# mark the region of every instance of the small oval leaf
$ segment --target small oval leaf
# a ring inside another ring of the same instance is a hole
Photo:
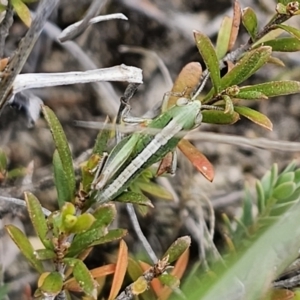
[[[43,212],[42,207],[39,201],[33,194],[29,192],[25,192],[25,199],[28,212],[36,233],[38,237],[39,237],[41,241],[47,249],[53,249],[53,245],[52,244],[47,237],[48,229],[47,223]]]
[[[168,261],[170,263],[171,263],[179,258],[190,246],[191,242],[191,238],[188,236],[184,236],[179,238],[169,247],[169,248],[165,253],[163,256],[164,257],[169,256]]]
[[[68,183],[68,179],[64,170],[62,162],[58,153],[57,149],[56,149],[53,155],[53,159],[54,179],[55,185],[57,192],[57,198],[59,207],[63,207],[64,203],[72,201],[73,195],[73,194]]]
[[[259,112],[252,109],[248,107],[239,106],[235,106],[234,108],[236,112],[250,120],[255,123],[269,130],[272,130],[273,126],[272,122],[264,115]]]
[[[256,39],[257,34],[258,30],[258,24],[257,17],[253,9],[249,7],[246,7],[242,12],[242,22],[247,31],[251,37],[252,41],[255,41]]]
[[[212,82],[215,93],[217,94],[220,90],[219,91],[220,85],[220,75],[219,62],[214,48],[209,38],[205,35],[197,31],[194,31],[194,36],[196,43],[196,45],[210,73],[210,77]]]
[[[214,177],[214,169],[212,165],[209,161],[205,156],[205,155],[201,153],[198,149],[187,140],[183,139],[179,142],[178,146],[181,151],[188,159],[193,165],[204,177],[210,181],[213,181]]]
[[[50,108],[46,106],[42,106],[43,114],[49,126],[60,158],[66,175],[68,180],[68,184],[71,191],[73,194],[75,191],[76,183],[71,152],[64,132],[62,127],[60,123],[54,113]]]
[[[232,18],[228,17],[230,16],[225,16],[222,21],[222,23],[219,30],[216,45],[216,52],[218,59],[220,59],[224,57],[228,51],[228,47],[230,38],[232,22]]]
[[[300,50],[300,40],[296,38],[292,37],[284,37],[282,38],[277,38],[276,40],[272,40],[264,42],[264,45],[272,47],[273,52],[274,51],[285,52],[296,52]]]
[[[39,273],[43,273],[43,267],[42,262],[37,259],[35,253],[35,251],[32,246],[25,234],[19,229],[13,225],[6,225],[5,227],[8,233],[20,250],[21,252],[26,258],[29,262]]]
[[[222,125],[233,124],[239,120],[240,118],[238,113],[234,112],[232,113],[234,114],[225,114],[224,111],[212,110],[204,110],[206,111],[202,111],[203,121],[205,123],[218,124]]]
[[[18,15],[23,22],[27,27],[30,27],[31,23],[31,17],[30,12],[27,6],[20,0],[11,0],[11,4]]]
[[[129,191],[128,192],[124,192],[113,201],[115,201],[125,203],[130,203],[134,204],[143,205],[151,207],[154,207],[151,201],[144,195],[140,193],[137,193]]]
[[[58,272],[51,272],[41,280],[39,280],[41,284],[39,287],[39,289],[44,296],[50,297],[54,297],[60,293],[62,289],[63,285],[63,279],[62,275]]]
[[[280,28],[284,30],[290,34],[292,35],[299,40],[300,40],[300,33],[299,29],[286,25],[282,24],[278,24],[276,25],[275,26],[275,27]]]
[[[81,288],[84,293],[88,296],[93,297],[93,299],[97,299],[97,289],[98,285],[97,283],[93,278],[90,272],[83,262],[81,260],[77,260],[77,262],[74,266],[73,270],[73,274],[75,279]]]
[[[279,200],[279,199],[281,200],[285,199],[289,197],[295,192],[296,188],[296,184],[293,182],[285,182],[276,187],[273,192],[273,197]]]
[[[272,81],[259,84],[250,86],[246,86],[241,88],[240,91],[246,92],[252,90],[254,90],[262,93],[268,97],[274,97],[293,94],[296,94],[300,92],[300,82],[298,81],[286,80],[281,80],[279,81]]]

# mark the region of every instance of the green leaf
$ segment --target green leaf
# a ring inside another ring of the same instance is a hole
[[[27,6],[20,0],[11,0],[11,4],[18,15],[23,22],[27,27],[30,27],[31,23],[31,17],[30,12]]]
[[[259,112],[248,107],[240,106],[235,106],[234,108],[236,112],[250,120],[255,123],[269,130],[272,130],[273,126],[272,123],[267,116],[264,115]]]
[[[68,185],[71,192],[74,193],[76,185],[74,169],[73,168],[73,164],[71,152],[64,132],[62,127],[54,113],[50,108],[46,106],[42,106],[42,110],[45,118],[51,131],[56,147],[66,175],[68,181]]]
[[[40,239],[44,246],[48,249],[53,249],[53,246],[51,242],[47,237],[48,229],[47,223],[43,212],[42,207],[39,201],[33,194],[29,192],[25,192],[25,199],[28,212],[33,226],[37,235]]]
[[[0,13],[6,11],[7,7],[6,5],[0,4]],[[0,299],[1,299],[1,298],[0,297]]]
[[[235,98],[248,100],[261,99],[268,99],[268,97],[266,95],[259,91],[256,91],[254,87],[253,89],[246,87],[244,90],[244,87],[241,87],[239,92],[235,97]]]
[[[94,246],[101,244],[105,244],[109,242],[115,241],[120,239],[127,235],[127,230],[125,229],[111,229],[113,230],[109,230],[107,234],[104,236],[100,238],[95,242],[91,245]]]
[[[36,255],[36,258],[39,260],[47,260],[56,258],[56,254],[53,250],[47,249],[39,249],[35,251]]]
[[[221,84],[220,91],[230,86],[239,84],[247,79],[259,69],[267,62],[271,54],[272,50],[270,47],[262,46],[258,48],[246,53],[236,64],[230,71],[221,78]]]
[[[210,72],[210,76],[213,86],[214,90],[216,94],[219,93],[220,89],[220,75],[219,62],[214,48],[209,38],[203,34],[197,31],[194,31],[194,36],[196,43],[196,45],[206,65],[209,72]]]
[[[294,159],[291,163],[286,166],[286,168],[281,172],[283,173],[290,172],[294,172],[297,166],[297,163]]]
[[[242,214],[241,222],[247,227],[253,224],[254,218],[253,220],[252,206],[253,208],[252,199],[250,193],[249,188],[246,188],[245,191],[245,195],[243,203],[243,216]]]
[[[273,52],[274,51],[285,52],[295,52],[300,50],[300,40],[296,38],[292,37],[284,37],[282,38],[277,38],[276,40],[272,40],[264,42],[264,45],[272,47]]]
[[[219,30],[216,45],[216,50],[217,58],[220,59],[224,57],[228,51],[228,48],[230,39],[232,23],[232,18],[225,16],[223,19],[221,26]]]
[[[68,179],[64,169],[63,164],[58,153],[57,149],[56,149],[53,156],[54,179],[54,180],[57,193],[57,198],[59,207],[63,207],[64,203],[69,202],[73,200],[73,194],[68,183]]]
[[[77,219],[76,223],[72,227],[69,232],[78,234],[85,231],[89,230],[94,222],[95,222],[95,219],[93,215],[88,213],[85,213],[77,217]]]
[[[276,186],[277,186],[283,183],[288,182],[293,182],[295,177],[295,173],[293,172],[285,172],[287,173],[282,172],[278,178],[276,182]]]
[[[171,288],[178,288],[180,284],[180,280],[176,277],[175,276],[168,273],[165,273],[160,276],[159,277],[160,282],[165,285]]]
[[[255,41],[258,31],[258,24],[257,17],[253,9],[249,7],[246,7],[242,12],[242,22],[247,31],[251,37],[252,41]]]
[[[269,97],[273,97],[277,96],[293,94],[298,93],[300,92],[300,82],[296,81],[292,81],[286,80],[288,81],[273,81],[255,85],[241,87],[239,92],[236,98],[240,98],[247,99],[242,96],[245,94],[254,92],[255,93],[262,93],[264,96]]]
[[[262,189],[264,192],[265,197],[263,197],[267,200],[271,195],[273,191],[273,185],[271,173],[273,173],[269,170],[270,171],[267,171],[261,180]]]
[[[274,198],[283,200],[289,197],[295,192],[296,188],[296,184],[293,182],[284,182],[275,188],[273,192],[273,196]]]
[[[101,227],[106,228],[112,223],[115,218],[116,214],[116,208],[114,204],[109,204],[111,203],[102,205],[96,209],[96,210],[93,214],[96,220],[95,221],[91,227],[91,229],[93,229]]]
[[[83,251],[90,247],[94,242],[98,240],[105,235],[105,232],[103,228],[95,228],[97,229],[92,229],[82,233],[77,234],[74,239],[69,249],[68,250],[67,257],[74,257],[81,253]]]
[[[239,84],[247,79],[265,64],[268,60],[270,56],[272,51],[271,47],[264,46],[260,46],[260,47],[252,50],[246,53],[236,64],[230,71],[221,78],[219,89],[221,91],[231,86]],[[211,99],[214,94],[214,90],[212,88],[211,91],[206,95],[202,101],[204,104]]]
[[[300,38],[300,33],[299,29],[286,25],[282,24],[276,24],[275,27],[280,28],[284,30],[290,34],[292,35],[299,40]]]
[[[7,168],[7,158],[5,153],[1,148],[0,150],[0,172],[2,172],[6,170]]]
[[[185,236],[178,238],[169,248],[165,253],[163,256],[164,257],[169,256],[168,262],[171,263],[178,259],[186,250],[186,249],[190,247],[191,242],[191,238],[188,236]]]
[[[222,98],[224,100],[225,106],[224,112],[225,114],[229,114],[232,115],[234,110],[233,103],[231,97],[227,95],[223,95]]]
[[[35,255],[35,251],[30,243],[28,239],[22,231],[13,225],[6,225],[5,227],[8,233],[18,247],[22,253],[33,267],[35,269],[40,273],[44,272],[43,271],[43,266],[41,262],[37,259]]]
[[[128,192],[124,192],[114,200],[119,202],[126,203],[130,203],[134,204],[143,205],[151,207],[154,207],[150,200],[144,195],[140,193],[137,193],[129,191]]]
[[[225,114],[224,111],[214,110],[203,110],[202,113],[203,120],[202,121],[203,123],[218,124],[226,125],[229,124],[233,124],[239,120],[240,118],[238,113],[234,112],[231,114]]]
[[[7,296],[9,289],[7,285],[1,285],[0,288],[0,298],[1,300],[5,300],[8,299]]]
[[[148,193],[153,196],[157,197],[161,199],[172,200],[173,198],[172,194],[168,191],[159,185],[152,182],[139,181],[135,181],[135,182],[142,191]]]
[[[102,156],[103,152],[106,150],[108,141],[110,137],[111,133],[111,131],[107,130],[103,130],[99,132],[96,139],[95,144],[93,148],[93,154],[97,154],[101,156]],[[108,122],[108,117],[105,121],[105,124],[109,123]]]
[[[246,295],[246,299],[265,299],[264,294],[275,278],[293,261],[298,257],[300,245],[299,234],[300,236],[299,217],[300,202],[297,202],[280,217],[273,218],[269,225],[259,232],[255,238],[251,239],[245,248],[241,249],[239,253],[235,253],[226,259],[226,269],[224,269],[224,261],[212,269],[214,275],[212,279],[206,274],[200,278],[202,283],[198,286],[199,274],[195,279],[188,282],[183,288],[186,298],[190,300],[203,300],[220,299],[220,294],[222,299],[242,299]],[[253,258],[261,258],[265,258],[257,260]]]
[[[76,262],[74,265],[73,269],[73,273],[74,277],[78,284],[86,295],[87,295],[94,298],[92,299],[97,299],[97,290],[98,284],[93,278],[87,267],[85,265],[81,260],[76,260]]]
[[[95,171],[101,159],[101,157],[97,154],[92,154],[88,161],[82,164],[81,166],[81,170],[82,180],[81,178],[82,190],[88,194],[91,188],[91,185],[94,179],[95,175]]]
[[[260,181],[257,181],[256,184],[257,201],[258,210],[260,214],[264,211],[265,207],[265,196],[264,191],[262,185]]]
[[[54,297],[59,294],[62,290],[63,286],[63,279],[62,275],[58,272],[51,272],[44,278],[42,284],[39,288],[39,289],[44,296],[50,297]]]

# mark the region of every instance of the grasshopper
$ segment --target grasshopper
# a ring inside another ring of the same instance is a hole
[[[161,160],[165,155],[176,147],[182,137],[175,137],[180,131],[189,130],[199,126],[202,120],[201,107],[201,102],[198,100],[190,100],[186,98],[178,98],[176,104],[149,122],[144,132],[135,133],[127,138],[123,139],[111,152],[103,168],[103,171],[95,185],[94,189],[97,191],[96,200],[99,203],[104,203],[112,200],[122,193],[141,172],[155,163]],[[147,128],[162,129],[155,136],[146,133]]]

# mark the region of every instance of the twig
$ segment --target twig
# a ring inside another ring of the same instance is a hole
[[[142,293],[146,290],[150,283],[153,279],[158,277],[164,273],[168,267],[169,265],[168,260],[168,256],[158,261],[155,265],[145,272],[134,282],[125,288],[125,290],[114,300],[129,300],[135,298],[133,297]]]
[[[6,38],[9,32],[9,28],[10,28],[13,22],[13,8],[10,1],[8,1],[7,9],[5,13],[5,16],[0,26],[0,59],[4,57],[4,53],[5,43]]]
[[[9,197],[0,196],[0,201],[3,201],[11,203],[15,205],[26,207],[26,202],[23,200],[15,198]],[[42,209],[42,210],[44,214],[44,215],[48,217],[52,212],[47,209],[43,208]],[[10,209],[11,211],[11,208]]]
[[[37,10],[36,16],[33,21],[30,27],[25,36],[21,41],[18,48],[10,60],[4,73],[5,75],[2,79],[0,83],[0,114],[5,104],[9,97],[13,83],[16,77],[21,71],[27,59],[47,20],[50,15],[59,2],[59,0],[41,0]]]
[[[56,38],[61,34],[61,30],[54,24],[47,22],[44,29],[47,35],[51,38],[58,43],[65,49],[77,60],[84,70],[88,70],[97,69],[98,67],[92,60],[76,43],[72,41],[68,41],[64,43],[60,43],[60,41]],[[104,113],[110,116],[115,116],[118,109],[118,104],[119,98],[116,93],[112,86],[109,82],[96,82],[92,84],[92,86],[100,102],[101,99],[101,107]],[[111,101],[104,101],[108,99]]]
[[[83,19],[79,22],[73,25],[71,28],[69,27],[67,31],[65,29],[64,32],[59,37],[60,42],[64,42],[68,40],[71,40],[77,37],[85,31],[90,24],[90,20],[97,15],[98,15],[103,6],[109,1],[105,0],[101,0],[101,1],[97,0],[93,0],[92,4],[90,5],[88,10],[86,14]]]

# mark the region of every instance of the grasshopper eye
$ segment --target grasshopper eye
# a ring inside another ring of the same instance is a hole
[[[185,105],[190,101],[186,98],[182,98],[184,97],[180,98],[179,98],[176,103],[177,106],[183,106]]]
[[[195,126],[199,126],[201,124],[203,117],[201,112],[199,112],[196,117],[195,120]]]

